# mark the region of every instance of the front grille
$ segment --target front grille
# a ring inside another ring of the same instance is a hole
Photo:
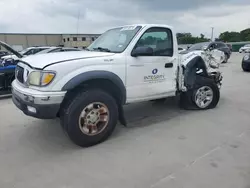
[[[16,73],[16,78],[20,83],[24,83],[24,68],[19,66],[16,66],[16,71],[15,75]]]

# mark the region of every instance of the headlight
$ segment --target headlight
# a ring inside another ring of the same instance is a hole
[[[244,60],[248,60],[250,57],[249,55],[245,55],[243,58]]]
[[[33,71],[29,74],[28,79],[28,83],[29,85],[40,86],[45,86],[52,82],[52,81],[54,78],[56,74],[53,72],[47,72],[37,71]]]

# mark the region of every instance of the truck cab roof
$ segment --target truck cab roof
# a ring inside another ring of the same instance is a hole
[[[169,25],[163,24],[132,24],[130,25],[122,25],[111,28],[112,29],[123,27],[134,27],[141,26],[142,28],[147,27],[164,27],[168,28],[173,29],[173,27]]]

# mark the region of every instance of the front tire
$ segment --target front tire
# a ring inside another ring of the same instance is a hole
[[[118,120],[118,108],[117,104],[115,100],[112,96],[105,92],[101,90],[97,89],[93,89],[89,90],[80,92],[77,96],[72,99],[65,108],[61,117],[61,121],[65,130],[72,141],[76,144],[82,147],[87,147],[95,145],[100,143],[104,141],[111,135],[115,128]]]
[[[244,68],[245,67],[242,68],[244,72],[250,72],[250,69]]]
[[[242,63],[241,67],[242,65],[242,70],[245,72],[250,72],[250,69],[248,65],[248,67],[245,65],[244,65],[243,61]]]
[[[185,109],[195,109],[202,110],[211,109],[216,107],[219,101],[220,97],[220,91],[216,83],[212,80],[208,78],[202,77],[198,77],[197,82],[194,88],[189,90],[185,93],[181,93],[180,100],[181,107]]]

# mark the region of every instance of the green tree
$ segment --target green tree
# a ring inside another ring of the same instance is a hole
[[[204,37],[206,36],[204,34],[200,34],[200,37],[195,37],[190,34],[192,33],[177,33],[177,39],[179,44],[192,44],[202,42],[206,42],[210,40]]]
[[[246,28],[248,29],[245,29],[239,32],[237,32],[231,31],[233,32],[226,31],[220,34],[219,39],[225,42],[235,42],[246,41],[250,41],[250,28]]]
[[[239,32],[231,32],[228,31],[221,33],[219,37],[219,39],[225,42],[234,42],[241,41],[241,37]]]
[[[248,29],[243,30],[240,32],[240,36],[242,41],[250,41],[250,28],[246,28]]]

